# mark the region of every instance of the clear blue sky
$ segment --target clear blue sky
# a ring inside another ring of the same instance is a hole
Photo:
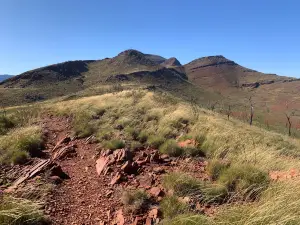
[[[197,0],[148,0],[81,0],[0,0],[0,74],[18,74],[27,70],[63,61],[81,59],[98,59],[114,56],[125,49],[132,48],[148,53],[158,54],[167,57],[176,56],[183,64],[203,56],[220,54],[244,66],[264,72],[300,77],[300,1],[296,0]]]

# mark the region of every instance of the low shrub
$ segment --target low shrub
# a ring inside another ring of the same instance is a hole
[[[251,165],[237,165],[239,164],[228,167],[230,168],[221,171],[218,181],[226,186],[229,192],[234,192],[235,197],[250,198],[252,199],[258,197],[261,192],[266,189],[269,183],[269,178],[268,174],[255,167]]]
[[[229,167],[230,164],[226,162],[216,159],[212,159],[214,160],[210,160],[207,167],[207,171],[210,176],[213,180],[217,180],[222,172]]]
[[[143,147],[143,146],[140,142],[134,141],[132,141],[130,145],[131,150],[134,151],[135,151]]]
[[[116,139],[112,139],[114,140],[107,141],[103,143],[103,147],[107,148],[108,149],[114,150],[124,148],[125,146],[125,145],[124,141]]]
[[[200,194],[200,190],[202,186],[202,182],[186,174],[182,173],[171,173],[163,177],[163,184],[165,188],[173,191],[175,195],[182,196],[184,196],[194,194]]]
[[[184,155],[195,157],[196,156],[205,156],[205,155],[201,149],[200,149],[196,147],[188,146],[183,148]]]
[[[182,155],[183,153],[183,149],[180,147],[178,145],[176,141],[172,139],[170,139],[166,141],[160,146],[159,151],[163,154],[169,154],[167,155],[177,157]]]
[[[164,218],[173,218],[180,214],[182,214],[187,213],[189,209],[187,204],[180,202],[176,196],[168,196],[164,198],[163,199],[160,204],[160,209],[162,212]]]
[[[8,117],[4,115],[0,115],[0,135],[6,134],[9,130],[10,129],[14,127],[15,125],[13,121]]]
[[[97,130],[95,122],[93,121],[91,115],[88,115],[90,114],[83,112],[81,112],[76,114],[72,122],[74,132],[76,133],[74,134],[81,138],[87,137],[91,135]]]
[[[165,142],[165,138],[160,136],[152,135],[148,137],[147,143],[153,148],[158,148]]]
[[[148,137],[149,136],[147,132],[143,131],[141,131],[138,136],[138,140],[142,143],[145,143],[147,141]]]
[[[42,155],[43,141],[41,130],[39,127],[28,127],[24,128],[20,128],[11,132],[4,136],[0,137],[0,163],[5,164],[21,164],[27,161],[30,156],[33,157],[40,156]]]
[[[45,218],[41,209],[41,204],[33,202],[29,200],[23,199],[4,196],[3,197],[0,202],[0,224],[19,225],[37,225],[48,224],[49,221]]]
[[[148,196],[143,190],[135,190],[133,191],[127,191],[123,192],[121,199],[121,203],[122,202],[124,206],[126,211],[132,213],[137,213],[143,211],[143,209],[147,208]]]
[[[161,224],[164,225],[210,225],[214,223],[207,217],[208,216],[197,214],[180,214],[182,215],[178,215],[171,219],[166,219],[162,220]]]
[[[112,138],[114,134],[113,130],[109,129],[102,129],[96,134],[97,140],[101,141],[108,140],[112,139]]]
[[[187,196],[192,196],[200,201],[204,203],[219,203],[224,202],[228,195],[227,191],[226,186],[222,185],[214,184],[207,182],[202,181],[183,173],[171,173],[166,175],[163,180],[163,184],[166,189],[172,190],[175,195],[184,197]]]
[[[126,127],[125,130],[126,134],[128,134],[129,138],[132,138],[134,140],[138,140],[138,137],[140,132],[139,130],[132,127],[128,127],[130,126]]]

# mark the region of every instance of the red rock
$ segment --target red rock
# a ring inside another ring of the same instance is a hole
[[[100,176],[102,172],[106,167],[108,163],[108,159],[109,161],[108,157],[105,157],[101,156],[96,162],[96,171],[98,175],[99,176]]]
[[[118,225],[123,225],[125,224],[125,220],[123,215],[123,211],[121,208],[120,210],[116,212],[116,217],[114,222],[112,223]]]
[[[146,175],[142,177],[140,177],[138,181],[139,181],[141,187],[148,189],[151,188],[151,187],[153,183],[153,178],[151,176],[147,175]]]
[[[157,151],[153,153],[152,153],[150,157],[150,162],[155,162],[159,161],[159,157],[160,159],[158,152]]]
[[[154,173],[159,174],[166,172],[165,171],[163,168],[159,167],[154,167],[153,170]]]
[[[132,159],[132,155],[130,151],[127,149],[117,149],[119,150],[115,150],[113,153],[114,156],[117,162],[125,161],[126,160],[130,160]]]
[[[112,185],[119,183],[122,177],[120,173],[118,171],[117,173],[113,178],[110,183]]]
[[[53,151],[55,151],[59,146],[63,144],[68,143],[72,140],[71,139],[69,136],[65,136],[64,138],[60,139],[52,150]]]
[[[159,212],[157,208],[154,208],[150,210],[148,214],[148,218],[155,219],[155,221],[158,217]]]
[[[145,225],[152,225],[152,219],[148,217],[146,220],[146,221]]]
[[[134,221],[131,225],[143,225],[143,217],[136,217]]]
[[[161,195],[162,195],[162,191],[161,188],[157,187],[152,187],[149,192],[152,196],[157,197]]]

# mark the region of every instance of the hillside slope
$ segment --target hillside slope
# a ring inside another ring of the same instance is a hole
[[[300,224],[300,202],[298,197],[300,193],[300,141],[295,139],[259,128],[202,108],[167,93],[139,89],[135,89],[86,97],[70,100],[47,102],[8,109],[2,121],[23,122],[18,124],[0,123],[0,159],[0,189],[4,191],[0,205],[0,223],[16,225],[26,221],[42,224],[43,220],[46,215],[53,224],[139,224],[188,225],[202,224],[206,225],[283,224]]]
[[[193,61],[185,65],[184,64],[185,69],[190,81],[198,85],[208,87],[206,88],[220,89],[220,90],[233,87],[245,87],[250,86],[255,83],[266,83],[280,81],[289,80],[293,80],[293,78],[284,77],[272,74],[266,74],[253,70],[244,67],[239,65],[235,62],[224,57],[225,56],[212,56],[200,58]]]

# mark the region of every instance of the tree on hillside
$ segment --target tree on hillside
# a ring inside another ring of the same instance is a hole
[[[295,110],[294,109],[290,109],[289,104],[292,102],[286,102],[286,109],[285,116],[287,120],[288,134],[290,136],[291,136],[292,120],[292,116],[294,116],[295,112]]]
[[[252,95],[250,98],[249,96],[250,110],[250,117],[249,124],[252,125],[253,123],[254,111],[254,107],[252,99]]]

